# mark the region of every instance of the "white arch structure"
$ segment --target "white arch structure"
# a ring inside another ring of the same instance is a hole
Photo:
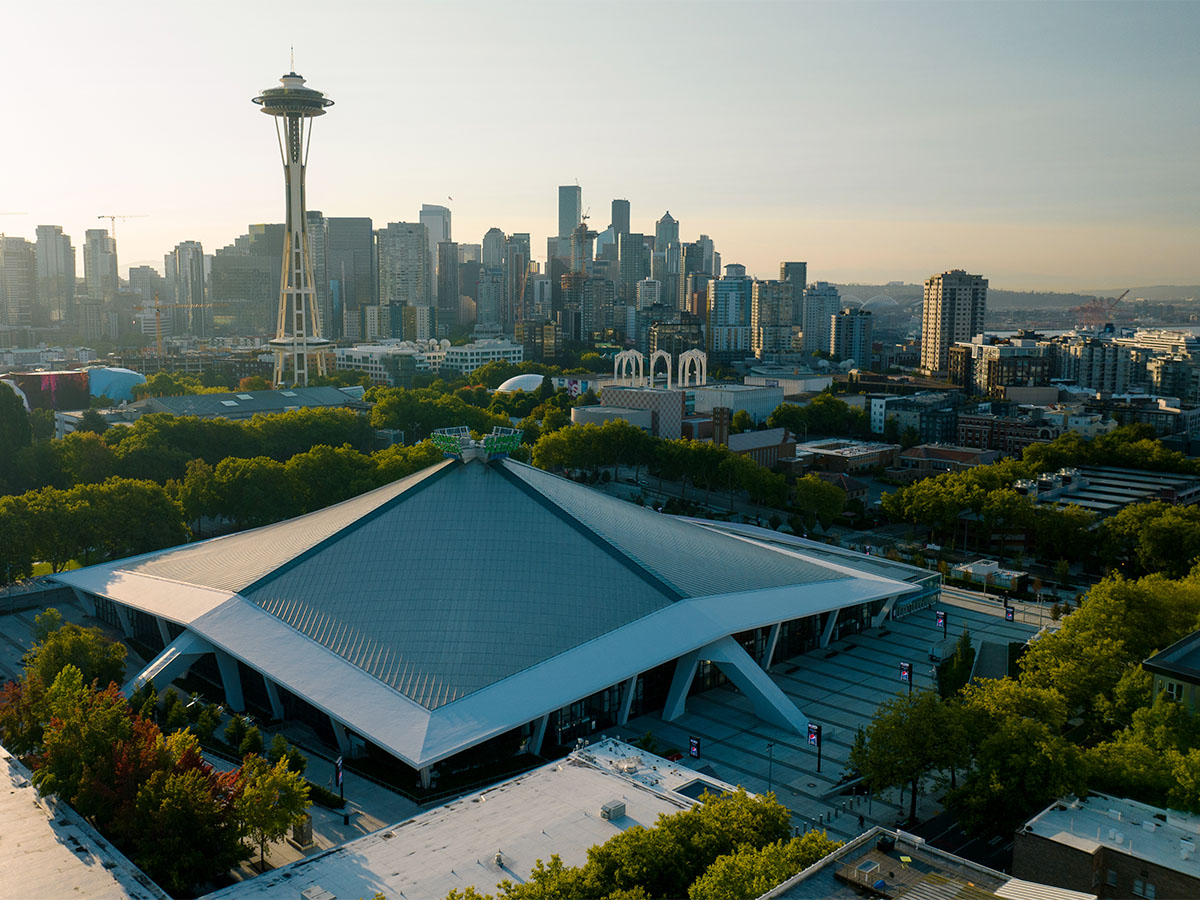
[[[656,350],[650,357],[649,371],[647,383],[649,387],[654,387],[654,380],[657,360],[664,360],[666,379],[666,386],[668,390],[672,387],[672,358],[669,352],[662,350]]]
[[[690,377],[694,371],[696,379],[696,386],[701,386],[707,383],[708,378],[707,369],[707,356],[705,352],[699,349],[693,349],[685,352],[679,356],[677,386],[684,389],[690,385]]]
[[[622,381],[628,377],[627,385],[632,386],[640,386],[644,381],[644,357],[639,351],[630,349],[619,353],[614,358],[614,380]]]

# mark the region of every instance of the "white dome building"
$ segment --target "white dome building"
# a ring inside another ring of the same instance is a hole
[[[496,388],[496,391],[506,393],[519,391],[534,392],[540,388],[545,376],[537,373],[527,373],[511,377]]]

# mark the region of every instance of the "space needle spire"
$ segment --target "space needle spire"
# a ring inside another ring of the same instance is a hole
[[[280,78],[281,87],[268,88],[252,100],[267,114],[275,117],[286,187],[286,242],[284,247],[277,332],[270,344],[275,353],[274,382],[278,388],[286,384],[307,385],[310,353],[314,355],[317,375],[325,374],[325,350],[331,343],[322,338],[320,318],[315,296],[313,272],[306,225],[305,176],[312,118],[322,115],[334,103],[320,92],[304,86],[305,80],[293,70]]]

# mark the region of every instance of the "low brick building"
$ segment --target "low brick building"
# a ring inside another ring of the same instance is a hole
[[[1200,817],[1159,808],[1104,794],[1092,793],[1083,798],[1058,801],[1027,822],[1014,838],[1013,875],[1036,880],[1067,889],[1094,893],[1101,898],[1200,898],[1200,861],[1194,853],[1200,834]]]

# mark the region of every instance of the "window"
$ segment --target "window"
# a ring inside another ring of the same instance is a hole
[[[1156,898],[1156,888],[1152,883],[1146,882],[1141,879],[1135,879],[1133,885],[1132,893],[1136,896],[1147,898],[1153,900]]]
[[[1179,682],[1163,680],[1163,693],[1170,699],[1176,701],[1182,700],[1183,696],[1183,684]]]
[[[1110,886],[1117,886],[1117,874],[1114,869],[1107,870],[1106,884]]]

